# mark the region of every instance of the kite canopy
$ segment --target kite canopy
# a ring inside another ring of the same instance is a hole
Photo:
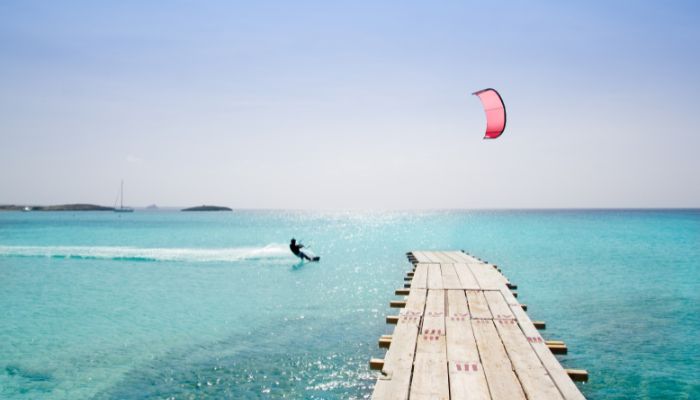
[[[506,112],[504,103],[499,93],[495,89],[489,88],[472,93],[477,96],[478,96],[482,103],[486,113],[487,125],[484,139],[494,139],[499,137],[504,131],[506,124]]]

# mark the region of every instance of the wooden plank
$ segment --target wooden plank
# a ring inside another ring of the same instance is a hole
[[[440,264],[429,264],[428,268],[427,289],[437,289],[441,290],[444,289],[442,277],[441,266]]]
[[[409,295],[406,299],[406,304],[404,308],[400,313],[406,313],[410,312],[414,313],[418,313],[422,316],[425,306],[427,291],[426,289],[412,289]]]
[[[480,286],[484,290],[499,290],[506,285],[506,281],[505,277],[488,264],[478,263],[467,264],[473,273]]]
[[[453,263],[446,263],[441,265],[441,270],[442,274],[443,286],[446,289],[461,289],[462,287],[459,278],[457,274]]]
[[[428,265],[430,264],[418,263],[411,282],[411,289],[427,289]]]
[[[456,272],[459,278],[462,289],[471,290],[477,290],[481,288],[478,282],[473,274],[471,270],[466,263],[457,263],[453,264]]]
[[[437,255],[432,251],[426,251],[422,253],[429,259],[431,263],[440,263],[441,261]]]
[[[524,392],[529,399],[562,399],[561,395],[520,328],[514,316],[500,291],[488,291],[484,294],[493,315],[501,318],[494,320],[495,325]]]
[[[413,377],[410,390],[410,399],[414,400],[425,399],[440,399],[449,400],[449,392],[447,368],[447,364],[444,353],[420,353],[419,351],[416,355]],[[445,344],[444,339],[441,341],[443,348]]]
[[[424,252],[420,251],[411,252],[419,263],[428,263],[432,261],[427,257],[425,256]]]
[[[418,344],[420,350],[427,351],[433,343],[437,340],[436,336],[445,336],[445,290],[428,290],[421,332]]]
[[[508,355],[524,391],[529,398],[546,399],[561,399],[563,398],[541,362],[539,358],[519,328],[515,319],[502,319],[494,321]]]
[[[431,263],[433,262],[432,258],[428,256],[429,252],[425,251],[421,251],[413,253],[416,255],[417,260],[421,263]]]
[[[493,318],[487,304],[486,299],[482,291],[468,290],[466,292],[470,314],[472,319],[491,319]]]
[[[445,255],[452,259],[452,263],[463,263],[468,261],[470,261],[462,257],[463,253],[455,251],[447,251],[449,252],[445,252]]]
[[[392,335],[392,342],[384,360],[384,365],[372,396],[373,399],[407,399],[410,387],[412,367],[415,355],[418,332],[426,302],[427,291],[423,289],[415,289],[408,295],[406,306],[401,312],[397,325]]]
[[[401,324],[401,320],[392,334],[392,343],[385,357],[385,362],[379,378],[376,383],[372,398],[375,399],[400,399],[405,400],[408,396],[413,362],[415,354],[415,348],[418,330],[417,326],[409,324]]]
[[[483,319],[472,319],[471,321],[474,334],[492,399],[526,399],[518,380],[514,372],[510,361],[496,329],[493,320]]]
[[[449,254],[459,262],[468,263],[477,263],[481,262],[481,261],[472,256],[466,254],[460,251],[456,251]]]
[[[565,370],[549,349],[530,319],[507,288],[503,288],[501,292],[504,298],[509,305],[518,322],[519,327],[523,333],[544,367],[562,395],[565,399],[584,400],[585,398],[575,384],[569,377]]]
[[[449,399],[449,393],[445,336],[445,294],[443,290],[428,290],[424,318],[417,344],[413,375],[410,391],[410,399]]]
[[[515,317],[500,291],[484,291],[483,293],[494,319],[504,319],[515,320]]]
[[[441,252],[436,252],[432,253],[439,259],[440,264],[447,263],[454,263],[454,262],[450,256],[444,251],[439,251]]]
[[[451,397],[455,399],[466,399],[485,400],[491,398],[489,393],[488,386],[473,333],[466,296],[464,290],[447,290],[447,306],[445,323],[446,327],[446,337],[448,372]]]

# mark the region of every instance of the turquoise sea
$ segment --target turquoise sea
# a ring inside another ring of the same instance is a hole
[[[384,355],[376,344],[379,336],[391,331],[383,318],[396,312],[387,307],[409,266],[404,252],[419,249],[462,249],[498,265],[518,287],[521,301],[528,304],[530,317],[548,322],[544,337],[565,340],[570,353],[560,359],[566,367],[588,369],[591,380],[580,388],[589,399],[700,399],[700,210],[555,210],[543,211],[327,212],[243,211],[207,213],[145,212],[122,214],[107,212],[0,212],[0,399],[138,399],[263,398],[348,399],[369,397],[375,379],[367,360]],[[286,250],[289,238],[301,239],[322,257],[320,263],[301,264]]]

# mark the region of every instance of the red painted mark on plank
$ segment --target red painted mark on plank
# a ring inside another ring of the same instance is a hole
[[[457,371],[472,372],[477,372],[479,368],[478,367],[478,363],[474,362],[456,362],[455,364]]]

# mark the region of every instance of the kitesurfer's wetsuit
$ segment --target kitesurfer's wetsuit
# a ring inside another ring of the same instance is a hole
[[[297,244],[295,239],[291,239],[290,246],[289,244],[290,249],[296,256],[301,258],[302,260],[305,259],[311,261],[311,258],[301,251],[300,249],[304,247],[301,243]]]

